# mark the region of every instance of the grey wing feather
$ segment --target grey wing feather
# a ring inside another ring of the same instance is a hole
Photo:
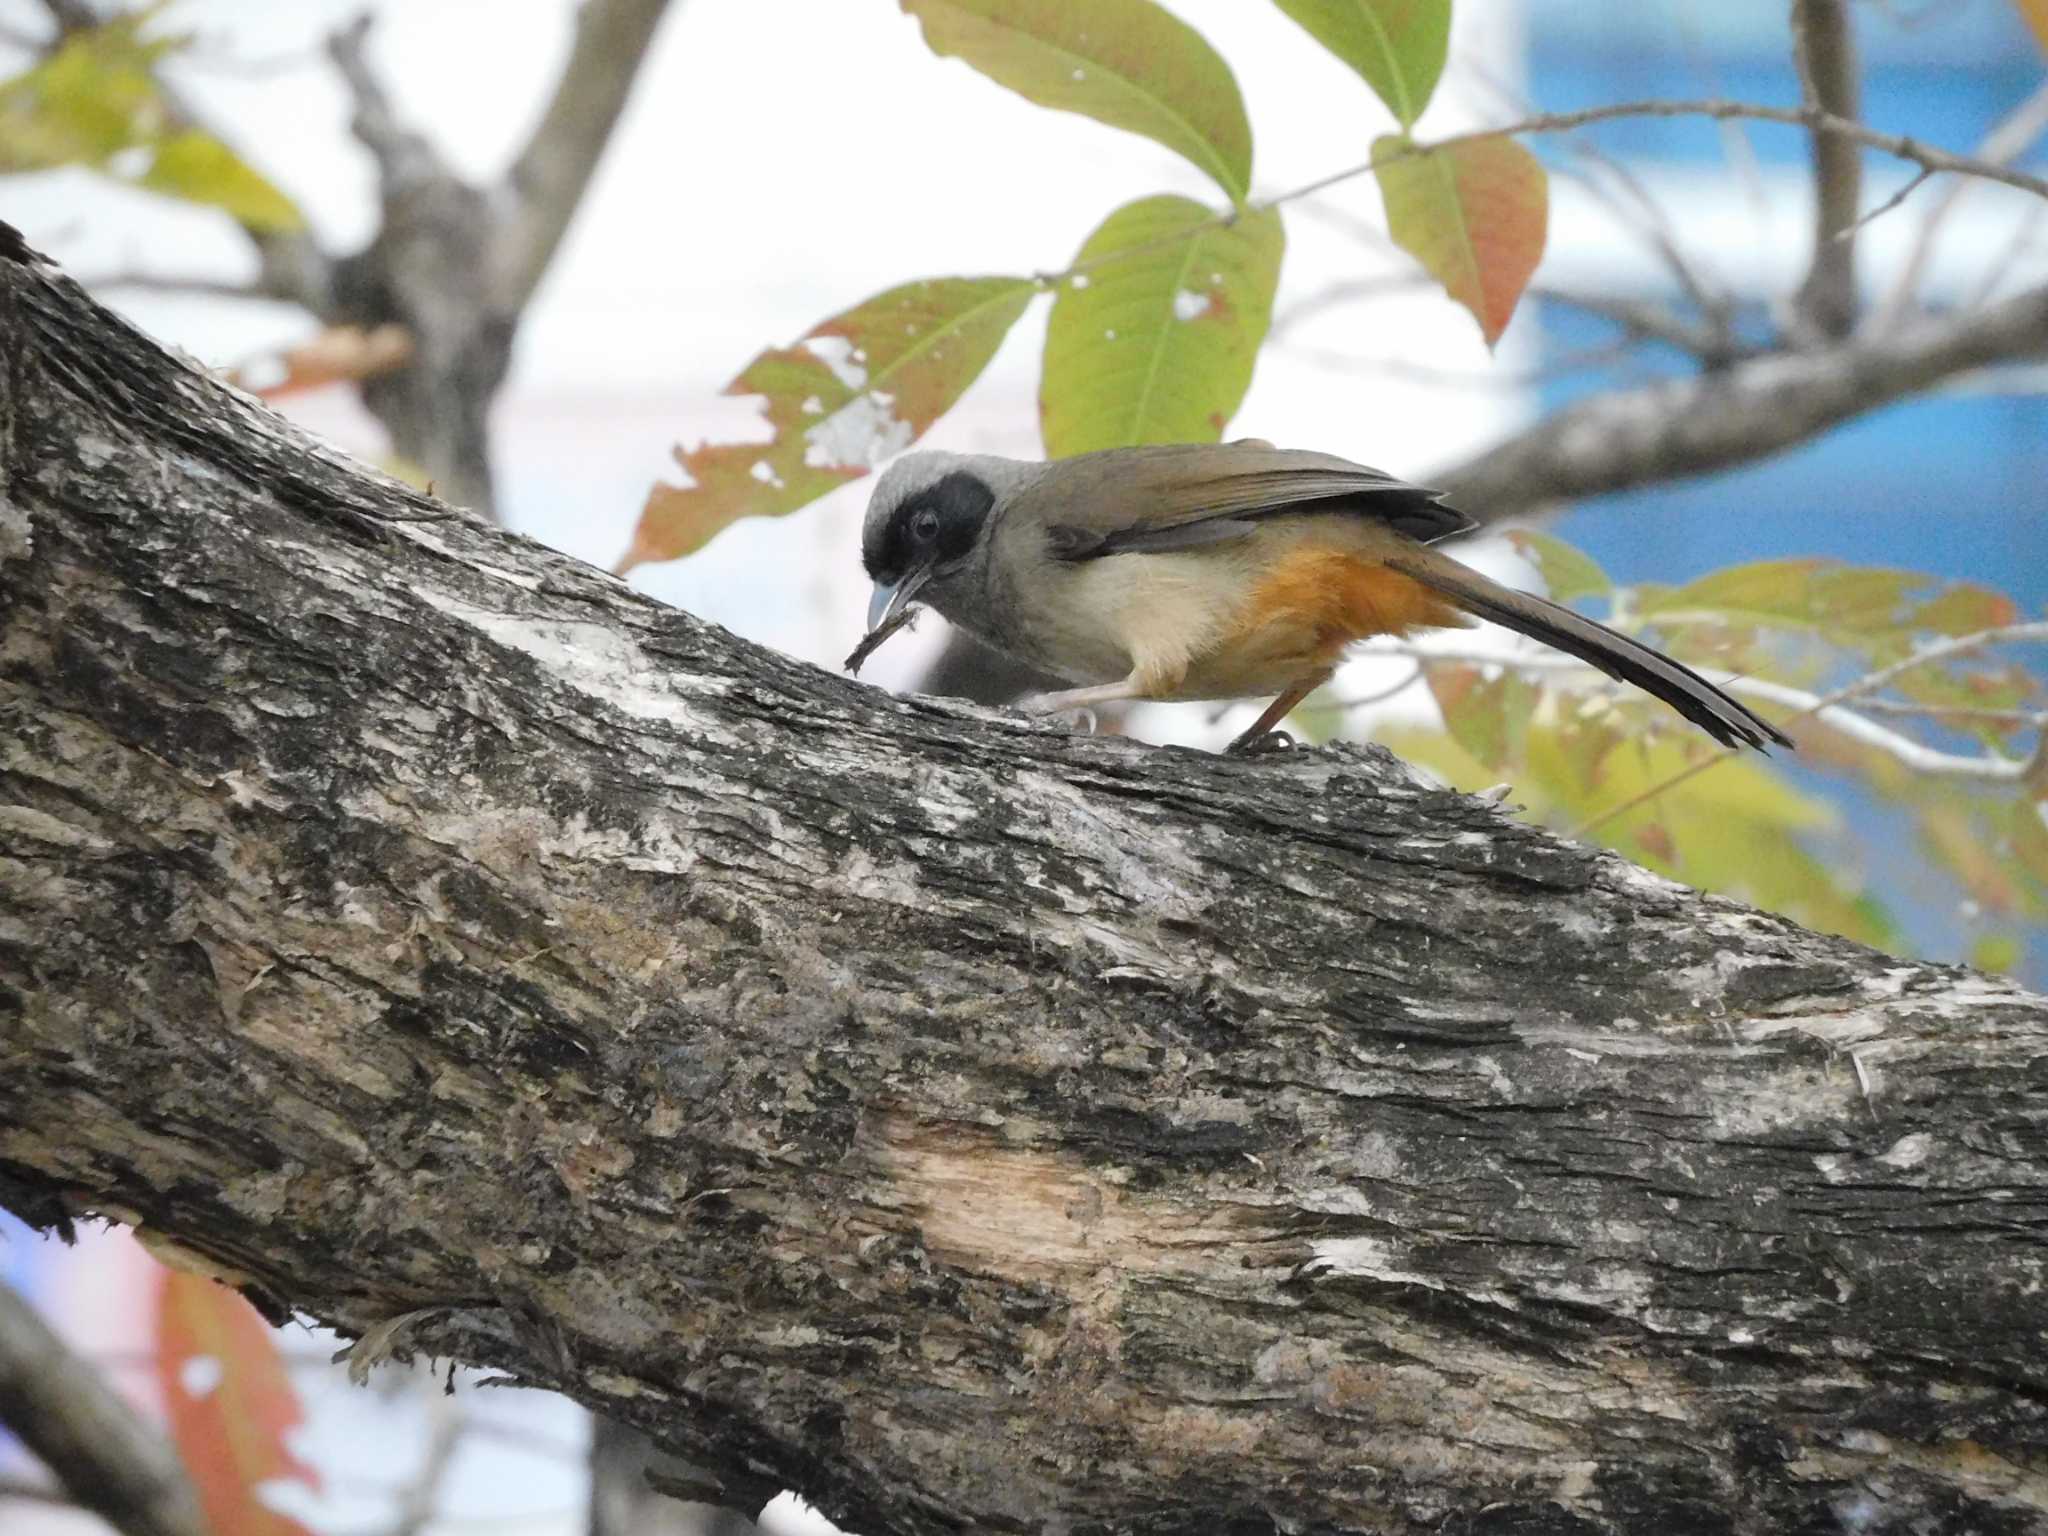
[[[1372,518],[1419,542],[1430,543],[1472,530],[1475,520],[1440,501],[1443,493],[1405,483],[1382,472],[1329,455],[1239,442],[1208,445],[1171,445],[1107,451],[1065,461],[1062,474],[1043,484],[1048,492],[1085,485],[1087,495],[1065,494],[1043,510],[1058,559],[1085,560],[1113,553],[1182,549],[1247,536],[1261,517],[1285,514],[1334,514]]]

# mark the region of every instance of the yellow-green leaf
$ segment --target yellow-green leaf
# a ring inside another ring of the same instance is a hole
[[[1251,131],[1237,83],[1224,59],[1192,28],[1150,0],[901,0],[902,8],[919,19],[927,44],[940,55],[960,57],[985,75],[1041,106],[1075,112],[1155,140],[1201,168],[1241,205],[1249,190],[1252,155]]]
[[[704,445],[675,455],[690,483],[681,487],[658,483],[651,492],[620,570],[690,554],[739,517],[784,515],[849,482],[915,441],[979,375],[1036,290],[1029,277],[927,279],[888,290],[818,325],[794,346],[762,352],[725,390],[730,395],[763,397],[770,441]]]
[[[69,164],[100,165],[123,150],[152,140],[162,131],[165,116],[150,70],[158,58],[176,44],[176,39],[142,40],[139,33],[151,13],[138,13],[68,34],[56,51],[35,67],[0,84],[0,173],[39,170]]]
[[[1524,760],[1532,715],[1541,693],[1520,672],[1503,668],[1490,678],[1477,665],[1436,663],[1425,667],[1426,678],[1452,737],[1478,762],[1495,771],[1511,768]]]
[[[1915,633],[1958,635],[2012,622],[2019,610],[2009,597],[1967,582],[1950,584],[1929,601],[1920,596],[1935,579],[1924,574],[1900,569],[1852,566],[1813,557],[1755,562],[1714,572],[1682,587],[1640,593],[1636,611],[1649,620],[1810,630],[1834,641],[1886,654],[1905,655]]]
[[[1427,105],[1446,61],[1451,15],[1450,0],[1275,0],[1280,8],[1365,79],[1405,129],[1411,127]]]
[[[251,228],[272,231],[298,229],[304,221],[292,200],[220,141],[203,133],[189,130],[170,135],[158,143],[148,166],[136,180],[144,187],[193,202],[218,207]]]
[[[2013,807],[2012,844],[2020,865],[2036,880],[2048,887],[2048,799],[2039,800],[2023,797]]]
[[[2024,948],[2019,939],[2006,933],[1980,935],[1972,942],[1968,964],[1980,970],[2005,973],[2013,971],[2024,957]]]
[[[1424,148],[1397,133],[1376,140],[1372,156],[1393,240],[1422,264],[1451,297],[1474,314],[1490,347],[1499,339],[1541,258],[1547,235],[1548,190],[1546,173],[1533,155],[1509,137],[1497,135],[1458,141],[1439,148]]]
[[[1552,535],[1532,530],[1515,530],[1508,534],[1518,553],[1536,567],[1544,582],[1548,596],[1557,603],[1570,603],[1581,597],[1606,597],[1612,592],[1612,581],[1599,564],[1583,551]]]
[[[1042,376],[1041,415],[1046,452],[1053,457],[1137,444],[1217,440],[1244,396],[1269,322],[1285,241],[1278,210],[1263,210],[1220,225],[1213,211],[1189,199],[1169,195],[1141,199],[1116,211],[1088,237],[1076,261],[1085,270],[1060,288],[1050,317]]]
[[[144,39],[140,32],[161,7],[156,6],[69,34],[48,60],[0,85],[0,174],[83,165],[131,183],[189,201],[220,207],[248,226],[266,230],[296,229],[303,222],[293,202],[218,140],[196,130],[174,128],[152,73],[157,61],[184,41],[174,37]],[[137,157],[137,167],[123,163],[127,156]]]

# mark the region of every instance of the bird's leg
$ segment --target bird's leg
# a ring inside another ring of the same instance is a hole
[[[1017,708],[1031,714],[1058,714],[1088,709],[1096,705],[1133,699],[1145,696],[1138,679],[1134,675],[1113,683],[1028,695],[1017,702]]]
[[[1225,750],[1229,755],[1247,755],[1285,749],[1293,745],[1292,738],[1274,727],[1327,678],[1327,674],[1296,685],[1275,699],[1250,727],[1233,740]]]
[[[1074,729],[1090,735],[1095,731],[1096,719],[1093,706],[1142,696],[1135,681],[1128,678],[1116,683],[1029,695],[1018,701],[1017,707],[1029,713],[1071,718]]]

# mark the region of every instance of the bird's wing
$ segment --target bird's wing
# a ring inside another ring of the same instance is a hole
[[[1048,525],[1054,555],[1065,560],[1087,560],[1114,553],[1174,551],[1250,535],[1262,518],[1284,514],[1324,514],[1371,518],[1425,544],[1472,530],[1476,521],[1441,501],[1443,493],[1411,485],[1382,472],[1334,456],[1246,441],[1223,444],[1169,445],[1106,451],[1099,467],[1071,459],[1069,474],[1045,477],[1025,495],[1048,500],[1030,509]],[[1081,506],[1061,496],[1061,482],[1072,485],[1075,470],[1090,489]]]

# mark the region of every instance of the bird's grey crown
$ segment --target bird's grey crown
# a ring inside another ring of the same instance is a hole
[[[900,546],[898,522],[912,506],[938,500],[941,512],[959,515],[972,505],[979,521],[1043,471],[1043,464],[986,455],[927,450],[898,457],[882,474],[871,497],[863,524],[863,562],[870,575],[879,579],[901,574],[892,568]]]

